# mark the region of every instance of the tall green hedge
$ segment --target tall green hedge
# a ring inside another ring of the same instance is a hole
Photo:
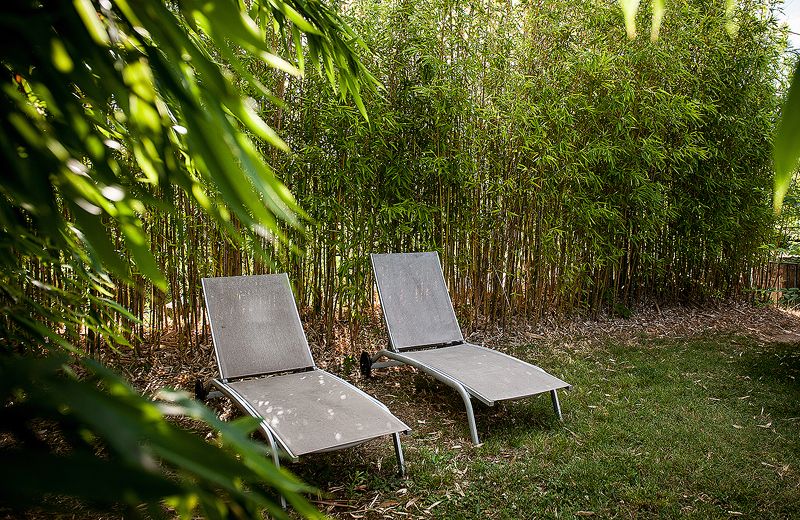
[[[619,6],[611,2],[501,2],[354,0],[342,9],[372,51],[363,60],[384,88],[362,94],[370,120],[365,120],[353,104],[344,104],[321,77],[302,80],[268,72],[261,78],[287,106],[263,105],[262,115],[281,133],[294,154],[270,159],[310,218],[306,235],[289,230],[291,244],[303,251],[298,257],[285,248],[274,249],[278,267],[289,271],[301,302],[330,329],[337,318],[349,320],[355,332],[374,303],[368,254],[377,251],[439,250],[462,324],[477,327],[484,319],[500,324],[517,317],[528,319],[611,308],[623,313],[644,301],[689,302],[733,296],[747,286],[750,269],[764,261],[763,247],[772,233],[770,143],[777,115],[785,41],[765,1],[740,2],[735,35],[725,31],[724,1],[670,1],[659,40],[627,39]],[[273,268],[220,239],[213,225],[193,216],[189,204],[184,215],[153,218],[152,238],[172,277],[170,298],[182,304],[169,309],[150,305],[150,322],[179,324],[185,332],[202,321],[198,276],[257,272]]]
[[[757,12],[764,4],[747,4],[736,36],[726,34],[722,2],[672,2],[659,41],[627,40],[617,6],[604,3],[547,2],[512,6],[506,3],[359,1],[347,11],[373,51],[369,66],[386,88],[368,100],[369,124],[312,81],[290,87],[285,98],[302,116],[282,124],[297,155],[284,168],[287,183],[319,226],[312,227],[303,262],[291,275],[302,282],[302,298],[329,313],[325,296],[333,289],[336,305],[359,310],[371,299],[367,254],[371,251],[440,249],[454,296],[464,316],[500,319],[513,315],[538,316],[616,304],[631,305],[647,297],[679,301],[728,296],[741,288],[742,277],[756,262],[770,232],[770,140],[776,112],[781,43],[775,24]]]

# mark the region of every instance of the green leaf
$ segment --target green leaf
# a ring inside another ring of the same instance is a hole
[[[278,135],[247,103],[240,99],[235,99],[230,108],[234,115],[252,131],[258,136],[269,143],[276,148],[284,152],[289,152],[289,146]]]
[[[320,35],[322,34],[319,29],[307,21],[299,12],[283,1],[271,1],[270,2],[273,7],[288,19],[301,31],[310,35]]]
[[[138,270],[159,289],[166,292],[168,287],[167,281],[150,249],[147,237],[138,226],[131,224],[124,224],[122,228],[128,250],[131,252],[136,263]]]
[[[63,43],[59,40],[55,38],[51,40],[51,52],[53,64],[57,70],[63,73],[68,73],[72,71],[74,66],[73,62]]]
[[[184,493],[185,489],[163,476],[117,460],[104,459],[89,453],[74,453],[66,455],[57,455],[26,449],[0,450],[0,466],[4,467],[0,475],[0,502],[20,506],[41,506],[43,496],[50,495],[75,497],[108,506],[117,503],[126,496],[145,502],[157,500]]]
[[[795,69],[790,87],[781,112],[781,117],[774,142],[773,153],[773,159],[775,172],[773,205],[775,213],[780,213],[784,198],[791,184],[792,179],[798,167],[798,159],[800,159],[800,62]]]
[[[632,39],[636,37],[636,25],[635,21],[639,6],[639,0],[618,0],[623,13],[625,23],[626,31],[628,38]]]
[[[105,229],[103,222],[99,216],[88,212],[71,201],[68,201],[72,211],[75,220],[83,234],[86,243],[99,261],[101,265],[108,269],[113,273],[124,279],[128,279],[130,275],[128,267],[123,261],[121,257],[116,250]]]
[[[109,45],[109,40],[108,35],[100,20],[94,7],[90,0],[73,0],[74,6],[90,35],[95,42],[102,45]]]
[[[660,30],[665,12],[664,0],[652,0],[651,5],[652,12],[651,31],[651,41],[655,41],[658,39]]]
[[[285,518],[262,488],[266,485],[276,489],[302,512],[311,506],[297,493],[312,491],[285,471],[277,469],[265,455],[265,445],[250,439],[240,425],[230,425],[219,420],[212,411],[180,394],[169,394],[173,404],[156,405],[138,395],[117,375],[93,360],[83,360],[80,380],[62,355],[39,359],[0,356],[0,397],[10,404],[0,409],[0,430],[10,432],[0,456],[5,471],[0,476],[0,493],[4,504],[18,506],[39,503],[44,495],[70,496],[107,505],[120,504],[154,506],[163,499],[192,509],[199,502],[208,515],[225,517],[226,509],[244,508],[252,518],[263,507]],[[60,420],[65,442],[59,444],[58,453],[49,453],[38,447],[33,453],[24,439],[31,436],[24,430],[32,426],[39,429],[37,419]],[[165,420],[158,407],[167,408],[171,414],[185,414],[219,427],[222,447],[206,443],[202,438]],[[94,452],[98,442],[105,446],[100,457]],[[69,442],[77,442],[70,451]],[[308,517],[317,517],[312,510]]]

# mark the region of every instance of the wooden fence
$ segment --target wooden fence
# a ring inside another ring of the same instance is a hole
[[[770,261],[765,267],[755,269],[753,274],[752,287],[759,290],[770,291],[770,295],[769,299],[774,302],[778,302],[783,297],[786,290],[800,288],[800,258],[794,257],[785,257],[774,261]]]

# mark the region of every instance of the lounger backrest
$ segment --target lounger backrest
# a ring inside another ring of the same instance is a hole
[[[280,372],[312,367],[314,363],[298,313],[287,274],[271,274],[267,275],[207,278],[202,280],[207,312],[211,326],[213,340],[221,377],[226,379]]]
[[[389,335],[392,349],[404,350],[416,347],[445,344],[463,341],[463,337],[454,312],[444,279],[437,252],[422,253],[372,254],[371,257],[382,308]]]

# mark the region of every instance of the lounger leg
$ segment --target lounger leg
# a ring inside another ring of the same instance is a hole
[[[261,429],[267,439],[270,446],[270,451],[272,455],[274,465],[278,469],[280,469],[280,461],[279,452],[275,441],[271,433],[262,425]],[[287,509],[287,504],[286,500],[283,495],[280,495],[280,501],[282,509],[285,510]]]
[[[556,414],[560,422],[562,419],[563,421],[561,409],[559,401],[556,390],[551,390],[550,392],[551,394],[553,407]]]
[[[249,415],[260,420],[259,428],[268,442],[273,459],[274,464],[276,468],[280,468],[279,450],[274,436],[269,425],[247,401],[243,398],[232,388],[226,384],[226,382],[214,379],[210,381],[210,385],[218,389],[221,394],[231,399],[232,401],[240,410]],[[281,507],[285,510],[287,509],[287,503],[284,497],[280,496]],[[296,461],[295,456],[287,450],[287,455]]]
[[[473,443],[477,446],[481,445],[479,438],[477,430],[475,417],[471,400],[468,394],[464,391],[463,393],[459,392],[462,396],[465,405],[467,416],[468,424]]]
[[[280,462],[279,455],[277,449],[273,448],[272,450],[273,462],[277,469],[280,469]],[[283,510],[287,510],[288,505],[286,500],[284,496],[280,494],[280,500],[281,506]]]
[[[393,438],[396,455],[399,471],[399,476],[404,479],[405,476],[405,466],[400,437],[400,433],[394,433]]]
[[[372,359],[378,359],[382,356],[414,367],[433,377],[454,389],[458,392],[461,397],[466,409],[468,423],[472,440],[476,446],[481,444],[478,436],[475,418],[470,395],[461,383],[454,379],[424,364],[403,356],[398,353],[381,350]]]

